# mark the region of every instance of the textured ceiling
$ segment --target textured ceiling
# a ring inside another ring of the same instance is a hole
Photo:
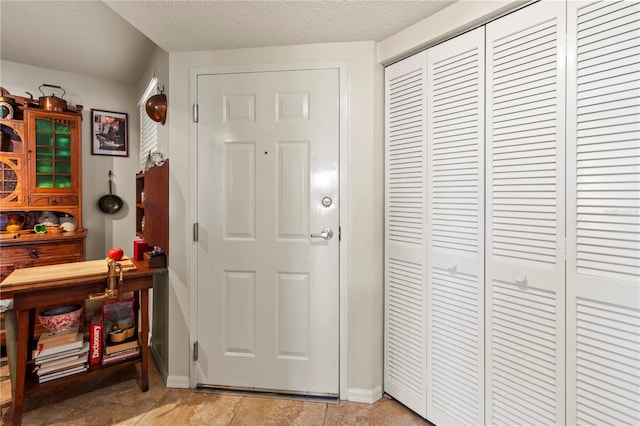
[[[10,61],[129,83],[137,83],[155,44],[169,52],[224,49],[298,44],[371,40],[380,41],[442,9],[455,1],[366,1],[344,0],[322,1],[308,0],[286,1],[119,1],[20,1],[0,0],[0,58]]]
[[[434,13],[452,3],[453,1],[372,1],[190,1],[186,2],[172,1],[164,2],[142,1],[105,1],[109,6],[162,48],[170,52],[317,43],[372,40],[379,41]]]

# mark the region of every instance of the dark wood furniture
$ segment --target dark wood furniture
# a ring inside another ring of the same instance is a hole
[[[80,105],[77,112],[56,112],[25,106],[19,109],[18,119],[0,119],[1,138],[0,151],[0,248],[2,252],[0,259],[0,283],[12,271],[17,268],[81,261],[85,260],[85,246],[86,232],[82,226],[81,131],[82,117]],[[57,234],[34,234],[32,230],[43,211],[51,211],[59,215],[68,214],[75,219],[77,231]],[[20,214],[26,218],[23,232],[9,232],[4,229],[11,214]],[[5,345],[5,334],[0,332],[0,347]],[[25,98],[15,97],[17,103],[26,102]]]
[[[169,194],[169,161],[165,160],[161,166],[153,167],[144,172],[136,175],[136,235],[141,238],[150,246],[160,246],[168,255],[169,245],[169,206],[168,202]]]
[[[79,277],[45,279],[35,279],[31,282],[21,282],[13,285],[11,276],[0,285],[0,298],[5,299],[13,298],[13,309],[6,313],[7,339],[7,348],[12,377],[13,397],[13,425],[21,424],[25,397],[46,388],[71,386],[84,380],[94,380],[109,370],[137,363],[141,363],[141,386],[143,393],[149,389],[148,377],[148,345],[149,319],[148,290],[153,287],[153,276],[158,270],[148,269],[143,262],[135,262],[137,270],[125,272],[121,292],[134,292],[136,306],[139,313],[141,355],[135,359],[103,366],[91,366],[87,372],[40,384],[32,372],[33,368],[33,361],[29,355],[33,348],[34,327],[36,320],[36,307],[58,304],[78,303],[92,294],[103,292],[107,286],[106,273]],[[48,267],[38,267],[29,270],[46,277]]]
[[[26,107],[21,110],[24,120],[10,120],[0,119],[0,127],[2,131],[2,142],[0,150],[0,245],[2,249],[2,257],[0,265],[0,281],[15,268],[84,260],[86,231],[82,228],[81,128],[82,112],[56,112]],[[43,211],[51,211],[60,216],[67,214],[75,219],[77,231],[57,234],[48,233],[37,235],[30,233]],[[23,215],[26,219],[23,231],[11,233],[5,230],[8,217],[13,214]]]
[[[0,249],[2,253],[0,260],[0,281],[4,280],[14,269],[37,266],[42,266],[63,263],[84,261],[86,230],[71,232],[67,232],[59,234],[37,234],[33,233],[27,234],[5,234],[0,240]]]

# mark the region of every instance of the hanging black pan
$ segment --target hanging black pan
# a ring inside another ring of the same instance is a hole
[[[107,214],[112,214],[116,213],[122,209],[123,205],[123,200],[119,197],[112,194],[112,171],[110,170],[108,174],[109,178],[109,195],[104,195],[99,199],[97,204],[99,209],[103,212]]]

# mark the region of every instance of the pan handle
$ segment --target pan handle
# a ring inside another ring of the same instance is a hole
[[[113,173],[110,169],[108,173],[109,181],[109,195],[112,195],[112,179]]]

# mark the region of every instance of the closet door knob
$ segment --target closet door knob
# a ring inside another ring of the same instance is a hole
[[[527,283],[527,279],[526,275],[523,271],[517,270],[514,275],[514,279],[516,284],[522,285]]]
[[[451,272],[455,272],[457,268],[457,264],[456,260],[452,259],[447,264],[447,269]]]

